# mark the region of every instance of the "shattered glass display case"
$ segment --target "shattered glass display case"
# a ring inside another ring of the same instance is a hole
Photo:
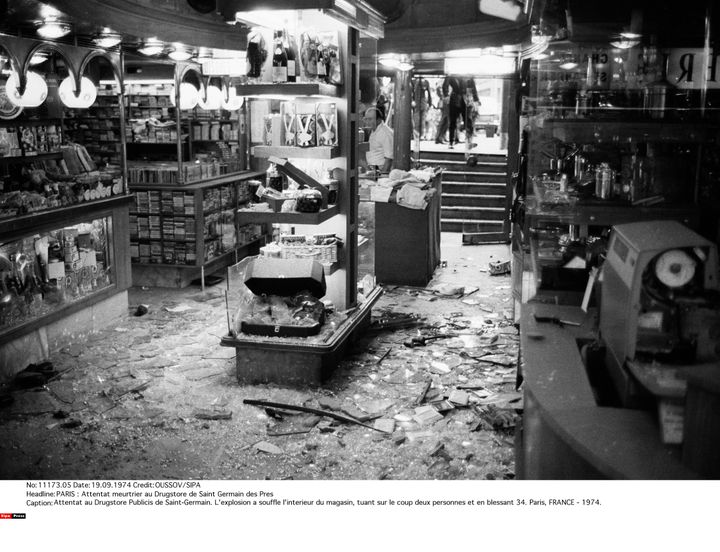
[[[358,250],[363,227],[359,212],[358,141],[360,126],[360,29],[376,37],[382,37],[382,20],[367,4],[353,5],[363,17],[349,19],[329,10],[281,10],[269,21],[253,21],[253,27],[265,30],[251,33],[247,61],[258,63],[237,88],[237,94],[246,97],[249,168],[266,173],[257,194],[263,201],[237,211],[240,223],[264,223],[273,226],[272,240],[260,253],[287,266],[309,265],[313,274],[319,264],[327,291],[302,298],[261,292],[259,300],[246,280],[247,264],[243,261],[229,268],[227,305],[228,331],[220,345],[237,348],[237,380],[248,383],[317,384],[327,377],[351,342],[369,322],[371,308],[381,293],[372,276],[360,271]],[[262,44],[259,34],[268,33],[283,19],[295,46],[301,53],[294,70],[277,75],[269,58],[257,57],[254,47]],[[325,319],[315,335],[280,337],[290,331],[277,318],[265,319],[263,315],[289,305],[289,319],[300,313]],[[259,14],[238,12],[237,19],[246,23]],[[313,37],[331,36],[316,45]],[[321,196],[315,200],[310,196],[319,190]],[[286,276],[283,268],[278,274],[279,280]],[[322,65],[328,51],[330,63]],[[263,312],[248,310],[248,305]]]
[[[18,326],[27,324],[73,303],[85,299],[115,283],[115,269],[110,246],[112,241],[111,218],[104,217],[97,219],[36,234],[0,244],[0,335]]]

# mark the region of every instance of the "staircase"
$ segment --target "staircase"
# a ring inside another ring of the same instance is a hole
[[[420,151],[420,163],[443,168],[441,215],[441,231],[446,232],[463,232],[463,243],[488,243],[508,240],[504,222],[507,218],[506,207],[506,174],[507,160],[505,154],[477,154],[478,164],[470,167],[465,160],[464,151],[437,152]]]

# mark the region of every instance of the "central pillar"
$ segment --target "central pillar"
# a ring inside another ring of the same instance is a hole
[[[404,170],[410,170],[412,128],[411,112],[412,92],[411,71],[401,70],[396,71],[394,94],[394,129],[393,168]]]

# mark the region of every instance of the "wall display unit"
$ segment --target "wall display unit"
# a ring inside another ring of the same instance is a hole
[[[127,193],[122,147],[123,112],[117,91],[122,89],[119,53],[0,35],[0,53],[7,62],[0,84],[10,102],[19,106],[11,116],[5,115],[0,122],[0,329],[0,373],[9,377],[31,362],[43,360],[58,346],[74,335],[76,339],[125,313],[127,308],[127,289],[130,285],[128,245],[128,208],[131,198]],[[94,110],[106,108],[114,100],[116,118],[107,118],[113,125],[112,156],[100,155],[94,124],[101,119],[88,116]],[[99,67],[112,74],[116,83],[99,91],[82,92],[76,99],[63,94],[68,82],[89,82],[83,73],[99,71]],[[46,62],[30,66],[30,59],[45,54]],[[94,122],[83,127],[86,118]]]
[[[166,77],[156,81],[126,82],[125,93],[130,121],[126,134],[128,149],[128,180],[136,200],[131,212],[131,254],[134,284],[170,287],[185,287],[198,278],[204,290],[207,273],[219,270],[249,254],[256,254],[264,239],[265,227],[261,223],[237,220],[236,211],[251,201],[250,182],[261,175],[245,170],[245,159],[241,137],[240,101],[227,102],[237,97],[228,78],[203,76],[201,66],[192,62],[172,64],[155,64],[147,70]]]
[[[249,254],[257,254],[265,239],[264,224],[243,221],[237,210],[252,201],[250,181],[260,174],[245,171],[180,185],[173,183],[131,183],[131,189],[135,195],[135,204],[130,211],[130,253],[133,266],[133,280],[136,285],[151,285],[167,287],[184,287],[199,276],[204,287],[205,274],[232,263]]]
[[[551,43],[552,56],[527,62],[530,94],[522,98],[520,171],[514,208],[513,255],[514,297],[516,307],[530,299],[579,304],[591,269],[603,261],[610,226],[621,223],[657,219],[676,219],[696,229],[706,228],[710,217],[702,209],[717,193],[717,159],[713,152],[720,135],[719,121],[702,107],[698,90],[681,87],[668,81],[667,67],[675,55],[674,50],[645,45],[622,49],[607,45],[563,43]]]

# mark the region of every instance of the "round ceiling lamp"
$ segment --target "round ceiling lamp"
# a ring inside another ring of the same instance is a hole
[[[180,86],[180,110],[187,110],[192,109],[198,105],[199,95],[198,89],[190,83],[183,82]],[[173,86],[170,97],[171,104],[176,107],[175,92],[175,87]]]
[[[48,87],[44,80],[39,74],[29,70],[26,75],[26,85],[24,93],[20,94],[19,89],[19,76],[17,72],[13,71],[8,78],[5,86],[8,99],[12,104],[21,107],[36,107],[42,104],[47,97],[48,91]]]
[[[93,42],[98,46],[102,48],[112,48],[118,45],[122,40],[122,36],[108,28],[104,28],[102,32],[93,37]]]
[[[225,110],[230,111],[237,111],[242,107],[244,99],[242,96],[238,96],[235,86],[230,86],[227,90],[227,99],[225,99],[226,95],[223,95],[223,99],[221,107]]]
[[[74,91],[75,87],[74,80],[70,75],[59,84],[58,93],[60,98],[64,105],[70,108],[87,108],[94,104],[97,96],[97,89],[91,80],[86,77],[82,77],[80,81],[80,92],[77,96]]]
[[[206,88],[205,98],[200,97],[198,104],[202,109],[209,110],[217,110],[221,108],[223,101],[223,95],[221,89],[213,85],[208,85]]]
[[[49,59],[49,57],[48,53],[44,52],[37,52],[31,57],[30,61],[30,65],[38,65],[42,63],[43,63]]]
[[[188,48],[181,44],[177,43],[173,45],[173,49],[168,53],[168,57],[169,57],[175,61],[184,61],[189,60],[192,56],[192,51]]]
[[[145,40],[142,44],[138,49],[138,52],[144,55],[149,56],[154,56],[159,54],[163,52],[164,46],[162,42],[153,38]]]
[[[41,21],[37,22],[37,32],[42,38],[49,39],[57,39],[67,35],[71,32],[72,28],[68,23],[49,17]]]

